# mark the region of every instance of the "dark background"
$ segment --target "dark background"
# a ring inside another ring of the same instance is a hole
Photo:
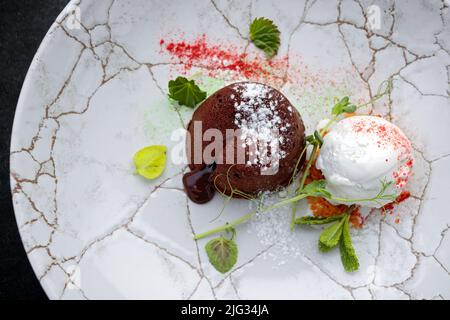
[[[20,239],[13,211],[9,183],[9,155],[11,131],[16,105],[27,70],[38,47],[52,23],[68,2],[68,0],[0,0],[0,144],[0,278],[0,299],[47,299],[30,266]]]

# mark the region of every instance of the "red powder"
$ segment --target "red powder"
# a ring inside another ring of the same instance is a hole
[[[382,212],[388,212],[392,214],[394,209],[395,209],[395,206],[404,201],[410,197],[410,192],[408,191],[402,191],[399,196],[398,196],[394,202],[387,204],[381,208],[382,210]],[[400,223],[400,217],[396,216],[393,223],[398,224]]]
[[[394,149],[399,151],[396,159],[400,161],[404,158],[406,158],[405,165],[402,165],[397,171],[393,172],[393,177],[395,181],[395,186],[398,188],[404,188],[408,180],[413,164],[413,159],[411,155],[411,145],[407,137],[395,126],[389,126],[374,120],[361,119],[353,124],[353,131],[364,134],[371,134],[376,137],[377,141],[376,142],[379,148],[389,148],[393,147]],[[385,162],[388,162],[387,158]]]
[[[205,34],[199,38],[191,42],[181,41],[168,41],[161,38],[160,43],[162,50],[168,52],[175,63],[178,63],[185,73],[193,67],[199,67],[209,70],[209,76],[216,76],[218,72],[229,72],[232,78],[244,78],[250,80],[258,81],[265,80],[270,82],[277,79],[281,79],[287,67],[287,56],[279,58],[268,59],[263,56],[257,56],[251,57],[242,49],[231,45],[219,44],[221,45],[207,43]]]
[[[392,146],[396,149],[401,149],[406,151],[404,152],[409,152],[411,146],[409,141],[403,134],[400,130],[393,126],[386,127],[386,125],[380,123],[374,120],[369,121],[366,119],[355,122],[353,125],[353,129],[357,132],[362,132],[366,133],[375,134],[378,139],[377,144],[378,142],[379,147]]]
[[[382,207],[382,210],[385,211],[392,211],[394,208],[394,202],[390,203],[389,203]]]
[[[400,195],[397,197],[396,202],[397,204],[402,202],[409,198],[410,196],[410,192],[408,191],[402,191]]]
[[[413,159],[408,159],[406,163],[407,166],[411,168],[413,165]]]
[[[265,83],[279,89],[288,90],[291,95],[299,100],[305,97],[329,97],[330,92],[339,92],[350,87],[354,93],[362,93],[368,91],[364,83],[360,81],[357,71],[352,68],[324,68],[316,64],[312,66],[307,64],[299,53],[291,50],[289,56],[280,54],[268,60],[262,51],[252,46],[238,45],[225,41],[213,42],[204,35],[188,40],[181,34],[171,34],[159,40],[160,54],[168,58],[170,75],[171,77],[182,75],[189,77],[198,72],[204,76],[222,80],[226,82],[249,81]],[[315,106],[323,108],[323,101],[314,99],[306,108],[310,108],[311,112]],[[358,94],[354,98],[354,102],[361,103],[365,101],[363,97]]]
[[[395,201],[387,204],[381,208],[383,212],[388,211],[392,211],[396,205],[404,201],[410,197],[410,192],[408,191],[402,191]]]

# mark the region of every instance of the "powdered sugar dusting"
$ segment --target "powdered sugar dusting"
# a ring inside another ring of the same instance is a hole
[[[286,141],[284,137],[280,135],[280,131],[284,132],[290,127],[289,123],[284,124],[278,110],[278,105],[281,99],[272,99],[272,89],[268,86],[258,83],[238,83],[232,88],[240,94],[241,101],[235,103],[235,118],[234,123],[241,131],[240,139],[243,147],[248,147],[251,160],[248,160],[247,165],[258,165],[265,166],[276,163],[285,157],[287,153],[281,148]]]
[[[281,207],[264,212],[258,212],[251,221],[249,231],[255,233],[262,244],[266,246],[275,245],[276,249],[276,256],[272,257],[277,261],[278,266],[284,264],[291,259],[297,257],[301,256],[305,245],[298,240],[298,234],[290,231],[290,206],[285,207]],[[278,202],[283,198],[287,197],[287,192],[279,192],[277,193],[266,193],[262,194],[259,206],[264,207],[272,205]],[[254,203],[252,203],[253,207],[250,209],[252,210],[256,209]]]

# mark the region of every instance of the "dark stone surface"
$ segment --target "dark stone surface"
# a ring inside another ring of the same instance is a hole
[[[9,182],[9,158],[10,138],[15,109],[24,78],[34,55],[45,34],[57,16],[67,4],[68,0],[0,0],[0,106],[1,110],[0,117],[0,206],[1,210],[0,219],[0,299],[46,299],[46,296],[35,276],[28,261],[18,232],[11,201]]]

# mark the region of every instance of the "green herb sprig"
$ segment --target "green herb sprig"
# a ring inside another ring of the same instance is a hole
[[[339,245],[341,260],[345,270],[349,272],[353,272],[359,270],[359,262],[351,240],[349,222],[352,211],[356,208],[352,205],[343,215],[326,218],[312,216],[296,219],[296,224],[301,225],[319,225],[333,223],[322,231],[319,237],[318,243],[318,247],[321,252],[328,252]]]
[[[375,96],[367,102],[359,105],[351,104],[348,96],[344,97],[335,104],[332,109],[332,114],[333,116],[324,127],[319,132],[316,130],[313,135],[307,137],[306,140],[305,150],[312,144],[313,148],[310,158],[306,166],[301,179],[299,188],[297,190],[297,194],[300,194],[310,170],[312,162],[323,143],[323,135],[326,133],[333,123],[337,121],[342,114],[349,113],[353,113],[357,110],[366,106],[372,104],[386,95],[390,95],[393,88],[393,79],[389,78],[381,83]],[[293,202],[292,207],[291,222],[290,224],[292,232],[294,230],[296,213],[297,203]]]
[[[380,205],[382,200],[394,201],[396,197],[396,193],[389,193],[393,182],[391,181],[380,181],[381,186],[377,195],[371,198],[350,199],[333,196],[327,189],[325,180],[317,180],[305,185],[306,180],[309,174],[313,162],[323,143],[323,137],[333,123],[337,121],[341,115],[351,113],[374,102],[391,93],[392,89],[392,79],[388,79],[381,84],[375,96],[369,101],[363,104],[357,105],[351,103],[349,97],[344,97],[336,102],[331,111],[333,116],[321,131],[317,130],[311,135],[306,137],[305,145],[299,156],[290,181],[292,183],[298,171],[301,160],[305,155],[308,148],[312,146],[312,151],[303,171],[300,181],[299,187],[295,190],[294,196],[269,206],[264,207],[260,207],[235,220],[205,232],[194,235],[194,239],[198,240],[224,231],[235,230],[235,227],[246,222],[259,212],[262,213],[280,207],[287,205],[292,205],[291,230],[297,225],[321,225],[330,223],[334,223],[324,230],[320,236],[318,244],[320,251],[325,252],[329,251],[339,244],[342,262],[346,271],[351,272],[358,270],[359,264],[357,256],[352,244],[349,229],[349,223],[350,215],[353,210],[355,205],[350,206],[348,211],[343,215],[325,218],[321,217],[296,217],[296,208],[299,201],[308,197],[320,197],[332,201],[345,202],[353,204],[367,202],[374,202]],[[236,194],[241,194],[239,190],[233,189],[227,176],[228,182],[232,191],[231,195]],[[242,193],[243,198],[248,198],[246,194]],[[214,243],[218,243],[218,237]]]
[[[220,232],[225,231],[231,227],[234,227],[248,221],[257,213],[261,213],[269,211],[289,204],[296,203],[299,201],[308,197],[320,197],[334,201],[341,201],[350,203],[367,202],[376,202],[381,199],[388,200],[395,200],[396,196],[395,194],[386,194],[387,186],[391,186],[391,183],[382,183],[382,187],[376,197],[370,198],[362,198],[354,199],[340,198],[332,196],[330,192],[323,188],[324,182],[326,180],[317,180],[309,184],[298,194],[293,197],[286,199],[269,206],[259,208],[241,217],[226,224],[196,235],[193,238],[197,240]],[[295,218],[294,224],[295,226],[296,219]],[[318,186],[316,188],[312,186]]]

